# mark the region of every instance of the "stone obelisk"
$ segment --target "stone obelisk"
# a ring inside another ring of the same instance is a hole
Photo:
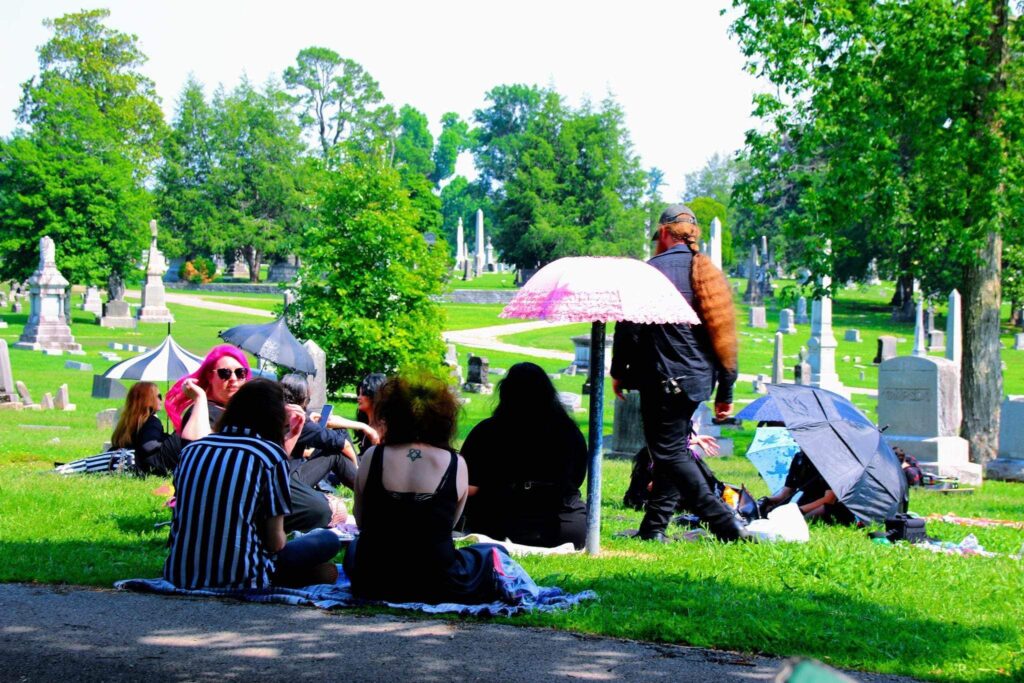
[[[142,304],[137,313],[140,322],[152,322],[161,323],[174,322],[174,317],[166,306],[165,299],[165,289],[162,277],[167,268],[167,262],[157,246],[157,222],[153,219],[150,223],[151,239],[147,260],[147,281],[142,293]]]
[[[484,272],[485,258],[486,258],[485,249],[486,249],[484,235],[484,219],[482,210],[478,209],[476,213],[475,224],[476,222],[476,234],[475,273],[478,275]]]
[[[813,300],[811,318],[811,336],[808,342],[809,355],[807,360],[811,371],[811,380],[810,384],[848,397],[849,393],[839,379],[835,364],[835,353],[837,344],[832,327],[832,300],[828,295]],[[821,286],[826,289],[831,283],[831,276],[821,276]]]
[[[720,220],[715,216],[711,221],[709,227],[709,233],[707,243],[707,254],[717,268],[722,270],[722,225]]]
[[[461,216],[458,220],[456,232],[456,269],[461,269],[464,264],[464,252],[465,248],[464,237],[464,228]]]
[[[81,347],[72,336],[67,315],[69,290],[69,283],[59,272],[55,263],[55,245],[50,237],[44,236],[39,241],[40,256],[39,267],[28,281],[30,290],[30,314],[22,335],[13,348],[37,350],[61,350],[76,354],[84,353]]]

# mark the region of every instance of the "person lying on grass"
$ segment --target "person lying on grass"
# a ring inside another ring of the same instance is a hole
[[[790,501],[797,493],[801,494],[798,502],[800,510],[806,519],[820,519],[822,522],[847,525],[856,523],[856,517],[841,503],[822,475],[803,451],[799,451],[794,457],[783,487],[774,495],[759,500],[762,513],[766,514],[773,509]]]
[[[154,383],[146,381],[139,381],[129,390],[119,419],[112,433],[111,440],[112,447],[132,449],[135,455],[135,464],[140,473],[167,476],[172,473],[179,460],[182,443],[179,435],[165,433],[160,420],[156,415],[160,410],[163,397]]]
[[[292,446],[305,420],[300,407],[286,407],[282,390],[277,383],[260,379],[243,384],[228,403],[213,432],[185,447],[173,478],[177,497],[171,528],[170,549],[164,568],[164,578],[179,588],[265,589],[274,586],[300,586],[335,582],[338,572],[332,561],[340,548],[339,538],[331,531],[317,530],[287,543],[284,520],[291,508],[286,450]]]

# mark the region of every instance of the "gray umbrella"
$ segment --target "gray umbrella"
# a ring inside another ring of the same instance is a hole
[[[846,398],[820,388],[798,385],[768,385],[769,395],[794,439],[810,459],[838,498],[858,519],[868,522],[880,522],[898,512],[907,499],[907,484],[899,461],[874,424]]]
[[[277,365],[310,375],[316,375],[315,364],[307,349],[291,334],[282,316],[274,322],[262,324],[249,324],[236,326],[220,333],[220,338],[251,353],[261,360],[269,361]]]

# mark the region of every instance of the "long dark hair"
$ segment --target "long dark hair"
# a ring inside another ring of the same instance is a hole
[[[310,400],[308,379],[306,375],[299,373],[289,373],[281,378],[280,383],[283,390],[286,403],[290,403],[298,405],[304,409],[308,406]]]
[[[564,423],[576,425],[559,400],[558,393],[547,373],[539,366],[531,362],[521,362],[512,366],[498,385],[499,402],[493,414],[495,420],[513,422],[525,427],[528,421],[549,426]]]
[[[284,441],[286,416],[284,394],[283,390],[278,383],[267,379],[257,379],[246,382],[230,400],[215,427],[215,432],[229,426],[248,430],[258,434],[266,440],[282,446]]]

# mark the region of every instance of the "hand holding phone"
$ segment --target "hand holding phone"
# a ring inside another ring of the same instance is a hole
[[[333,405],[329,404],[325,404],[322,408],[320,414],[319,422],[321,426],[327,428],[329,419],[333,411]]]

